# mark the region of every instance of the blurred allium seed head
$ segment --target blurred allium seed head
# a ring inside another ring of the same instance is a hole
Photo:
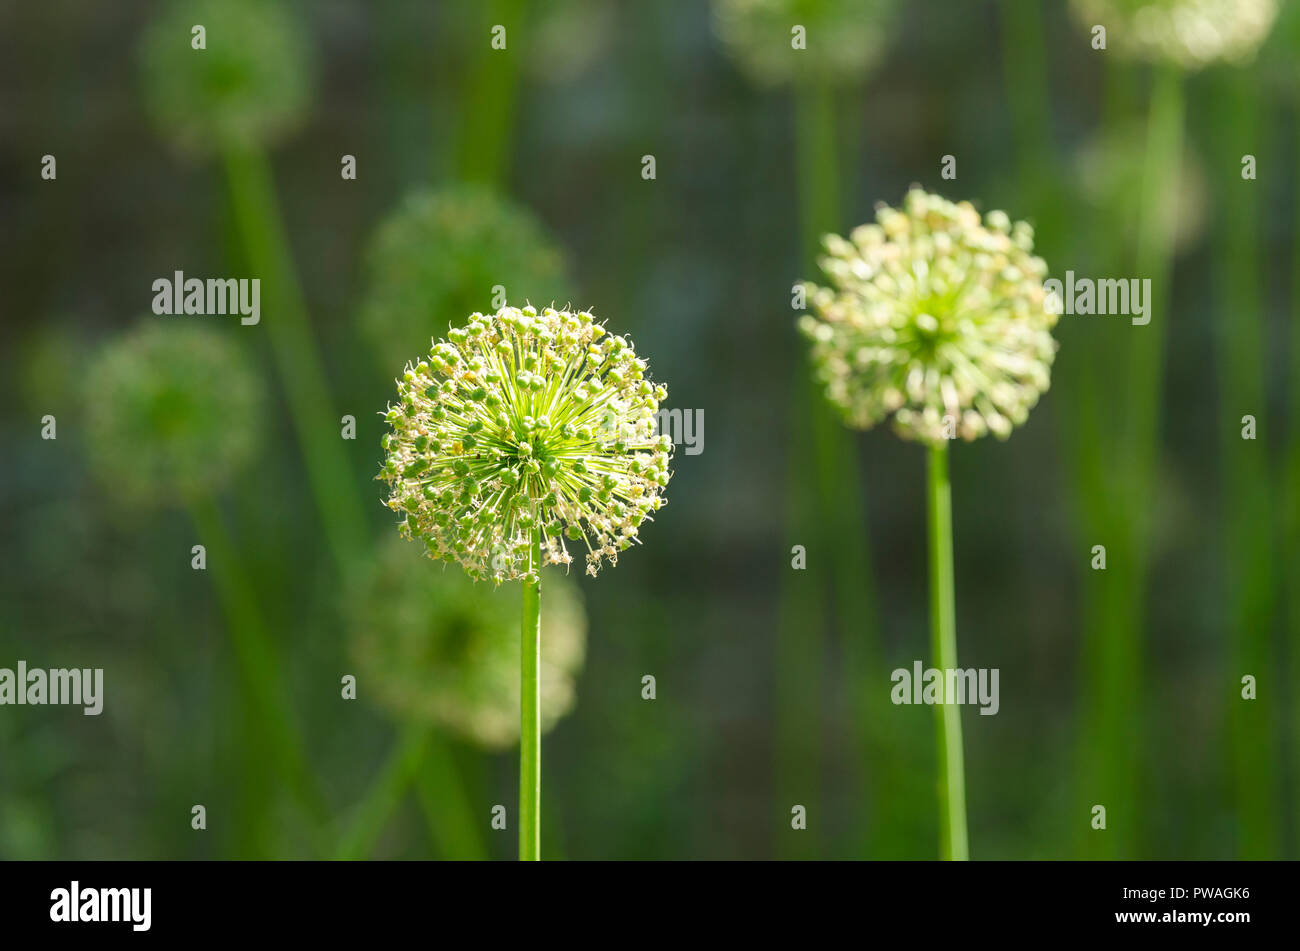
[[[934,444],[946,438],[944,416],[953,417],[955,434],[970,441],[990,431],[1002,439],[1024,420],[1047,385],[1056,344],[1050,332],[1057,319],[1045,305],[1045,262],[1032,255],[1032,229],[1024,222],[1013,223],[999,210],[982,217],[968,202],[954,203],[914,188],[906,197],[902,210],[881,206],[876,223],[857,227],[849,240],[830,234],[824,240],[828,254],[819,261],[832,286],[805,285],[813,313],[800,318],[799,329],[812,343],[812,362],[828,398],[854,427],[869,428],[889,417],[900,436]]]
[[[803,80],[845,84],[863,79],[879,61],[900,7],[898,0],[714,0],[714,28],[741,69],[755,82],[774,85]],[[798,24],[806,29],[806,49],[792,49],[792,29]]]
[[[585,557],[587,573],[594,576],[603,562],[617,564],[618,554],[636,542],[640,524],[663,505],[673,447],[669,435],[655,436],[656,412],[667,391],[647,378],[647,365],[627,338],[606,332],[590,313],[506,307],[492,315],[472,314],[466,327],[453,329],[397,381],[399,400],[385,414],[392,429],[383,439],[387,457],[379,477],[390,485],[389,509],[406,515],[400,534],[423,541],[431,558],[460,563],[474,580],[536,579],[539,564],[571,564],[570,546]],[[540,559],[534,558],[533,533],[541,536]]]
[[[458,571],[432,571],[413,547],[393,536],[350,586],[344,607],[349,615],[351,653],[359,667],[360,681],[384,707],[402,719],[439,726],[482,746],[498,749],[518,741],[520,722],[520,649],[518,600],[503,591],[484,590]],[[548,578],[542,603],[541,688],[543,729],[550,729],[575,703],[575,678],[584,661],[587,622],[575,584],[561,575]]]
[[[211,152],[223,149],[268,145],[294,131],[306,113],[311,97],[311,56],[304,35],[307,28],[295,21],[284,5],[266,0],[186,0],[170,5],[147,32],[143,48],[145,94],[149,111],[159,134],[189,152]],[[197,24],[206,27],[206,49],[191,48],[191,28]]]
[[[1251,58],[1269,33],[1277,13],[1277,0],[1072,0],[1071,5],[1077,22],[1087,29],[1099,24],[1107,28],[1107,46],[1134,58],[1155,62],[1170,62],[1188,70],[1198,69],[1217,61],[1240,62]]]
[[[408,195],[397,210],[379,225],[368,252],[369,287],[360,318],[362,329],[385,367],[399,366],[412,353],[421,351],[431,337],[475,310],[491,305],[494,285],[504,286],[508,300],[568,300],[568,286],[563,259],[555,244],[533,215],[484,187],[471,185],[419,190]]]
[[[107,488],[131,503],[181,503],[222,487],[233,475],[250,462],[261,442],[265,394],[260,380],[242,352],[218,332],[190,325],[150,321],[108,343],[93,359],[86,375],[84,395],[89,451]]]
[[[1146,157],[1146,129],[1135,125],[1122,127],[1109,134],[1091,139],[1079,151],[1076,160],[1082,194],[1102,213],[1111,228],[1118,221],[1118,230],[1131,243],[1136,243],[1140,214],[1143,206]],[[1162,243],[1181,251],[1193,245],[1204,230],[1208,191],[1205,174],[1193,151],[1185,150],[1176,173],[1170,170],[1153,183],[1159,190],[1156,221]]]

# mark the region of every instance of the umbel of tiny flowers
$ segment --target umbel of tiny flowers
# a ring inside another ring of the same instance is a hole
[[[1155,218],[1150,226],[1161,245],[1176,251],[1185,251],[1196,243],[1204,229],[1208,200],[1208,187],[1203,167],[1192,150],[1187,147],[1176,167],[1152,182],[1144,175],[1147,158],[1145,124],[1131,123],[1095,136],[1082,145],[1075,159],[1080,193],[1131,246],[1136,246],[1144,207],[1149,207]],[[1148,202],[1144,204],[1144,188],[1155,190]]]
[[[813,367],[829,399],[852,427],[865,429],[889,419],[900,436],[940,446],[954,435],[969,441],[990,432],[1003,439],[1024,420],[1047,385],[1056,345],[1050,333],[1060,309],[1044,292],[1045,263],[1032,254],[1032,227],[995,210],[982,218],[968,202],[955,203],[913,188],[900,209],[881,206],[875,223],[857,227],[848,240],[832,234],[823,238],[827,253],[819,262],[831,286],[804,285],[813,314],[802,316],[798,329],[811,341]]]
[[[863,78],[880,59],[901,5],[897,0],[714,0],[714,28],[737,63],[754,82],[775,86],[799,80],[843,84]],[[794,46],[796,27],[804,31],[804,46]]]
[[[458,570],[432,571],[414,546],[392,535],[387,543],[358,575],[345,600],[351,634],[351,651],[362,678],[377,702],[402,721],[432,725],[485,749],[502,749],[520,740],[520,647],[517,604],[502,591],[483,588]],[[575,679],[585,655],[586,619],[577,585],[560,573],[549,579],[540,617],[546,634],[541,646],[541,713],[543,733],[555,725],[575,705]]]
[[[1071,5],[1076,21],[1087,30],[1099,24],[1107,29],[1107,45],[1126,55],[1150,62],[1168,62],[1187,70],[1195,70],[1220,61],[1236,63],[1249,60],[1268,35],[1277,14],[1277,0],[1072,0]]]
[[[155,317],[106,344],[92,360],[86,374],[84,395],[88,448],[106,487],[116,496],[134,504],[193,503],[218,490],[251,461],[261,444],[265,389],[244,353],[222,334],[192,325],[154,323]]]
[[[565,300],[570,291],[564,261],[557,244],[532,213],[482,185],[452,185],[436,189],[420,188],[407,194],[377,228],[367,252],[368,287],[359,318],[359,326],[383,366],[394,367],[424,347],[432,336],[446,325],[447,316],[468,314],[501,287],[512,300]]]
[[[189,0],[171,5],[147,31],[143,45],[144,89],[148,111],[160,134],[188,153],[205,153],[267,145],[293,131],[306,114],[311,98],[311,54],[302,28],[283,5],[265,0]],[[204,48],[195,50],[193,28],[203,26]]]
[[[673,446],[668,435],[655,435],[657,412],[667,390],[648,379],[647,365],[628,338],[607,332],[591,312],[505,307],[492,315],[472,314],[464,327],[454,327],[417,362],[408,363],[398,383],[398,401],[387,408],[386,458],[379,477],[389,485],[388,508],[404,516],[399,534],[420,541],[431,558],[461,565],[473,580],[522,581],[520,858],[537,859],[540,853],[540,578],[543,565],[571,565],[573,545],[592,576],[637,542],[641,525],[663,506]]]
[[[812,342],[813,364],[829,399],[855,428],[868,428],[888,419],[898,434],[928,446],[928,511],[932,661],[941,671],[957,668],[950,487],[946,443],[957,436],[970,440],[990,432],[1004,439],[1024,419],[1048,384],[1055,343],[1050,332],[1060,308],[1049,307],[1043,284],[1047,266],[1032,254],[1032,229],[995,210],[982,218],[969,203],[955,203],[914,188],[899,209],[881,207],[875,224],[858,227],[848,240],[832,235],[824,239],[829,254],[820,262],[832,287],[807,286],[813,314],[800,318],[800,329]],[[945,701],[936,706],[940,783],[940,838],[943,858],[968,858],[960,707]]]

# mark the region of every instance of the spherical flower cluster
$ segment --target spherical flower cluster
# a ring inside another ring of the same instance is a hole
[[[1176,170],[1168,170],[1154,181],[1146,181],[1146,129],[1138,125],[1122,125],[1117,129],[1090,139],[1079,150],[1076,159],[1080,192],[1099,212],[1107,227],[1132,243],[1136,243],[1146,188],[1155,188],[1155,227],[1163,245],[1182,252],[1193,245],[1204,231],[1209,191],[1203,166],[1190,148],[1184,151]]]
[[[367,693],[400,719],[440,727],[481,746],[497,750],[518,741],[520,725],[520,649],[518,601],[503,591],[484,590],[458,571],[432,571],[411,545],[392,536],[348,586],[346,601],[351,651]],[[542,725],[547,730],[572,709],[576,698],[575,679],[583,664],[586,640],[586,620],[577,586],[561,574],[547,580],[545,596],[541,600],[542,637],[540,673]]]
[[[458,185],[433,190],[424,188],[409,194],[377,230],[368,252],[369,286],[360,317],[360,327],[385,367],[394,367],[424,348],[431,336],[448,323],[487,305],[498,286],[515,302],[566,300],[569,290],[563,258],[552,239],[532,214],[482,186]]]
[[[431,557],[461,564],[475,580],[537,579],[539,563],[570,565],[569,543],[582,543],[589,575],[637,541],[639,525],[663,505],[673,445],[668,435],[656,435],[657,412],[667,390],[646,378],[646,365],[626,337],[608,333],[589,313],[529,308],[504,307],[494,315],[472,314],[466,327],[450,329],[447,340],[437,340],[426,358],[408,366],[398,383],[399,401],[385,413],[392,430],[382,440],[388,455],[379,477],[390,485],[389,509],[406,515],[400,533],[423,541]]]
[[[1240,62],[1250,59],[1267,36],[1277,14],[1277,0],[1073,0],[1072,5],[1076,21],[1088,29],[1100,24],[1106,28],[1108,45],[1128,56],[1152,62],[1170,62],[1184,69],[1195,70],[1219,61]]]
[[[755,82],[772,85],[804,80],[833,83],[849,83],[862,79],[879,61],[900,6],[898,0],[714,0],[714,20],[717,33],[744,72]],[[805,48],[794,47],[796,26],[804,30]]]
[[[225,148],[267,145],[293,131],[306,112],[311,94],[310,50],[305,41],[305,30],[282,5],[261,0],[189,0],[171,5],[149,30],[143,45],[144,87],[148,109],[160,134],[189,152],[212,152]],[[204,28],[204,49],[192,48],[194,26]]]
[[[1013,225],[1004,213],[994,210],[983,219],[968,202],[954,203],[914,188],[900,210],[882,206],[874,223],[855,228],[850,241],[831,234],[824,239],[828,255],[819,261],[833,288],[804,285],[813,312],[800,318],[800,330],[811,341],[813,365],[829,399],[853,426],[866,429],[889,417],[899,435],[932,444],[957,435],[970,441],[990,431],[1002,439],[1023,422],[1047,385],[1056,345],[1050,332],[1056,321],[1042,288],[1047,265],[1032,254],[1032,229],[1021,221]]]
[[[187,502],[221,487],[252,459],[261,442],[266,401],[264,387],[242,352],[221,333],[191,325],[155,322],[156,317],[105,346],[88,367],[84,394],[89,450],[108,489],[134,503]]]

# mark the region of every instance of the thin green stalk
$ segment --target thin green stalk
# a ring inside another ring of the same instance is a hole
[[[1062,230],[1058,225],[1065,212],[1064,202],[1049,196],[1059,175],[1052,139],[1052,118],[1041,6],[1037,3],[1026,3],[1021,0],[1002,0],[1001,21],[1003,29],[1002,57],[1005,87],[1010,111],[1022,196],[1034,213],[1035,245],[1041,251],[1058,238]]]
[[[456,158],[457,174],[461,180],[497,185],[508,175],[508,163],[520,64],[525,53],[522,47],[512,45],[523,43],[528,7],[525,0],[491,0],[473,20],[481,31],[472,42],[481,43],[466,90]],[[506,27],[506,49],[492,49],[490,29],[497,25]]]
[[[823,683],[826,654],[827,594],[834,589],[837,626],[844,639],[855,732],[863,753],[857,766],[870,769],[887,760],[876,730],[883,693],[870,685],[882,668],[873,612],[874,598],[865,516],[861,502],[861,480],[854,441],[826,404],[805,365],[799,365],[793,396],[788,512],[790,544],[802,544],[809,552],[809,569],[784,577],[778,628],[777,739],[778,786],[784,810],[797,803],[805,806],[814,820],[795,836],[783,835],[780,840],[787,856],[821,856],[823,822],[821,798]],[[807,273],[814,274],[822,236],[842,225],[842,188],[835,91],[825,85],[805,84],[794,88],[795,160],[802,225],[802,250]],[[885,783],[874,782],[873,808],[867,811],[856,849],[845,836],[846,847],[855,854],[875,850],[901,826],[886,819]],[[803,470],[811,457],[815,478],[810,482]]]
[[[1094,486],[1091,501],[1098,504],[1092,522],[1107,550],[1108,571],[1091,585],[1087,608],[1086,696],[1091,718],[1085,749],[1090,802],[1106,806],[1109,824],[1105,833],[1089,835],[1085,841],[1090,856],[1132,859],[1140,850],[1138,839],[1142,827],[1140,781],[1143,724],[1140,703],[1150,525],[1158,450],[1164,350],[1172,284],[1173,249],[1169,223],[1161,217],[1161,195],[1170,176],[1178,177],[1183,145],[1184,105],[1181,73],[1172,65],[1156,70],[1149,107],[1146,150],[1134,267],[1138,278],[1152,281],[1148,325],[1127,326],[1118,404],[1124,408],[1115,436],[1114,467],[1104,487]]]
[[[486,860],[489,856],[482,836],[478,831],[485,821],[470,801],[464,767],[456,763],[452,746],[434,735],[417,767],[415,788],[429,834],[438,853],[445,858],[457,860]]]
[[[1283,551],[1285,578],[1300,579],[1300,212],[1294,224],[1293,241],[1292,298],[1288,384],[1289,388],[1288,421],[1289,427],[1283,472]],[[1287,588],[1288,612],[1287,648],[1291,663],[1291,703],[1293,735],[1297,743],[1296,768],[1291,775],[1292,783],[1300,782],[1300,695],[1293,686],[1300,684],[1300,591],[1293,582]],[[1296,133],[1295,152],[1300,156],[1300,114],[1294,118]],[[1300,825],[1300,819],[1292,822],[1293,829]],[[1300,180],[1299,168],[1296,179]]]
[[[1221,455],[1224,467],[1224,510],[1227,532],[1225,565],[1227,574],[1228,636],[1231,647],[1227,697],[1238,830],[1238,854],[1245,859],[1275,858],[1279,842],[1276,761],[1280,744],[1273,714],[1279,683],[1271,675],[1277,666],[1272,643],[1277,594],[1273,544],[1274,500],[1267,456],[1267,396],[1262,366],[1267,366],[1259,261],[1259,183],[1233,176],[1224,206],[1224,225],[1216,231],[1221,243],[1213,258],[1220,272],[1219,351],[1223,357],[1221,372]],[[1248,72],[1227,73],[1215,99],[1220,115],[1216,126],[1233,148],[1224,152],[1222,167],[1232,168],[1243,151],[1261,155],[1257,79]],[[1258,694],[1252,701],[1241,697],[1241,677],[1248,674],[1257,678]],[[1242,416],[1254,415],[1258,434],[1254,440],[1242,439]]]
[[[352,475],[339,433],[340,418],[334,407],[309,320],[283,222],[280,218],[271,169],[260,151],[231,151],[224,154],[225,168],[236,225],[252,270],[264,281],[264,317],[305,461],[307,473],[332,557],[340,574],[344,576],[368,548],[364,512],[357,500]],[[481,841],[477,848],[469,848],[463,858],[484,854]],[[381,829],[384,817],[377,814],[376,825]]]
[[[522,581],[521,656],[521,717],[519,843],[519,860],[536,861],[540,858],[541,732],[540,682],[541,621],[540,612],[540,578],[536,581]],[[530,565],[536,571],[540,538],[535,529]]]
[[[422,725],[407,726],[365,796],[352,812],[353,817],[336,849],[335,858],[343,860],[364,858],[369,855],[389,819],[410,788],[414,787],[429,835],[439,856],[452,860],[482,860],[488,857],[481,838],[475,833],[476,821],[450,749],[435,729]]]
[[[928,449],[928,509],[932,655],[932,664],[941,671],[957,669],[951,497],[946,443],[938,443]],[[941,857],[946,860],[965,860],[969,858],[965,796],[965,781],[959,704],[945,702],[936,705],[937,746],[939,762],[938,788],[940,809]]]
[[[313,336],[283,223],[280,216],[271,171],[265,158],[259,151],[229,151],[223,156],[235,221],[250,266],[262,287],[262,319],[271,342],[305,460],[307,474],[330,550],[342,572],[365,550],[366,534],[364,518],[340,434],[340,416],[336,413],[320,360],[318,343]]]
[[[397,807],[407,790],[430,742],[430,729],[421,726],[408,728],[376,779],[369,793],[353,813],[353,817],[336,850],[335,858],[339,860],[353,860],[366,857],[381,833],[389,816]]]
[[[188,508],[206,551],[207,563],[224,610],[238,668],[261,715],[263,735],[273,753],[272,759],[298,801],[319,830],[327,821],[328,811],[308,762],[301,739],[293,725],[292,708],[278,673],[280,666],[249,582],[241,567],[238,553],[213,502],[205,499],[192,501]]]
[[[1134,725],[1140,650],[1125,628],[1115,620],[1123,616],[1128,593],[1113,572],[1092,569],[1092,546],[1105,545],[1111,565],[1128,566],[1133,561],[1125,546],[1126,530],[1123,506],[1115,500],[1113,462],[1124,450],[1123,435],[1111,424],[1127,401],[1122,387],[1109,386],[1094,367],[1115,365],[1123,358],[1118,350],[1135,333],[1150,327],[1112,332],[1103,324],[1072,318],[1061,327],[1069,336],[1057,373],[1065,398],[1055,401],[1070,420],[1063,430],[1071,460],[1072,492],[1080,542],[1082,665],[1077,789],[1080,797],[1071,804],[1078,854],[1094,858],[1113,858],[1132,855],[1136,830],[1130,818],[1136,801]],[[1114,240],[1114,221],[1125,221],[1130,210],[1120,197],[1091,217],[1094,227],[1070,256],[1084,255],[1096,274],[1122,274],[1135,255],[1132,247]],[[1137,108],[1133,69],[1111,60],[1105,70],[1106,92],[1102,114],[1102,140],[1114,142],[1118,130],[1126,128]],[[1106,831],[1094,830],[1086,820],[1094,805],[1104,805],[1112,822]]]
[[[779,854],[787,858],[820,857],[822,753],[822,679],[826,638],[826,569],[831,558],[816,490],[806,477],[807,460],[812,457],[817,474],[826,473],[835,424],[810,378],[806,363],[801,360],[796,369],[791,405],[787,487],[787,551],[802,545],[809,563],[804,571],[787,567],[782,576],[775,652],[776,674],[775,786],[779,814],[786,815],[797,804],[813,817],[806,829],[794,831],[782,823],[777,840]],[[795,154],[805,265],[811,274],[822,235],[837,225],[838,169],[832,92],[825,86],[797,86],[794,94]]]

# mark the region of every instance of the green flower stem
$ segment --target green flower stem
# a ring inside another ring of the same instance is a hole
[[[776,731],[776,787],[782,813],[798,803],[814,814],[821,811],[823,670],[826,646],[827,600],[826,574],[816,568],[787,574],[782,585],[777,634]],[[794,109],[797,184],[802,223],[802,248],[809,271],[814,267],[822,233],[834,230],[838,222],[838,161],[832,89],[823,85],[808,85],[795,88]],[[810,457],[818,474],[829,473],[833,443],[840,429],[817,391],[807,367],[801,364],[796,375],[790,442],[787,514],[791,545],[801,544],[815,560],[823,541],[821,502],[804,469]],[[793,836],[783,833],[777,841],[785,858],[820,858],[820,827],[816,824]]]
[[[1289,405],[1288,410],[1289,430],[1284,464],[1283,561],[1285,578],[1300,579],[1300,240],[1293,241],[1292,296],[1292,321],[1290,327]],[[1288,611],[1287,647],[1291,660],[1291,685],[1300,684],[1300,594],[1293,582],[1287,591]],[[1298,743],[1296,765],[1300,770],[1300,703],[1293,703],[1293,735]],[[1300,123],[1296,123],[1295,147],[1300,155]],[[1294,234],[1300,235],[1300,213],[1295,220]],[[1295,798],[1300,806],[1300,797]]]
[[[480,836],[474,832],[475,824],[461,778],[449,747],[434,729],[421,725],[413,725],[406,728],[364,799],[353,811],[353,817],[335,851],[335,859],[350,860],[366,858],[408,791],[413,785],[434,846],[441,857],[452,860],[484,860],[487,854]]]
[[[1222,355],[1220,404],[1226,538],[1227,637],[1230,645],[1227,698],[1235,792],[1239,858],[1274,859],[1279,840],[1277,749],[1282,745],[1274,715],[1276,690],[1267,688],[1278,662],[1273,647],[1278,592],[1272,533],[1276,509],[1265,438],[1242,439],[1242,416],[1253,415],[1260,434],[1269,432],[1265,376],[1259,369],[1267,364],[1259,263],[1259,190],[1256,183],[1231,177],[1214,260],[1220,268],[1217,352]],[[1247,70],[1225,73],[1213,99],[1224,146],[1222,167],[1233,167],[1243,151],[1264,155],[1256,85],[1259,79]],[[1254,700],[1241,698],[1241,676],[1251,674],[1263,685]]]
[[[226,151],[224,163],[236,225],[252,271],[263,281],[263,321],[270,339],[306,463],[307,474],[332,556],[342,572],[366,549],[365,521],[340,435],[340,416],[335,411],[319,356],[318,344],[313,336],[276,197],[272,174],[266,159],[259,151]]]
[[[251,267],[264,279],[264,317],[306,463],[306,469],[331,554],[340,574],[346,574],[355,559],[368,549],[365,517],[354,490],[354,482],[339,434],[339,417],[334,408],[309,321],[278,206],[271,171],[262,153],[254,151],[228,151],[223,158],[237,228]],[[469,854],[480,855],[484,852],[481,841]]]
[[[1064,212],[1061,196],[1049,196],[1058,167],[1052,140],[1052,120],[1041,5],[1020,0],[1002,0],[1000,15],[1003,31],[1002,56],[1005,78],[1005,86],[1017,156],[1018,177],[1030,206],[1035,209],[1035,245],[1044,256],[1061,231],[1059,224]]]
[[[489,857],[480,829],[481,820],[466,790],[468,784],[463,765],[457,763],[452,746],[434,734],[417,767],[416,776],[416,792],[429,834],[438,853],[448,859],[482,861]]]
[[[482,15],[470,18],[482,25],[473,42],[482,44],[473,67],[473,75],[467,85],[456,156],[456,171],[460,180],[499,185],[507,176],[519,67],[523,53],[516,51],[513,45],[523,33],[528,11],[526,0],[491,0],[482,7]],[[489,44],[489,27],[499,24],[507,28],[507,49],[494,51]]]
[[[822,764],[822,699],[826,641],[828,579],[834,585],[839,630],[844,634],[853,683],[849,684],[863,761],[885,763],[873,725],[882,722],[871,684],[881,665],[873,611],[874,597],[855,443],[826,405],[806,366],[799,366],[793,396],[787,507],[790,543],[804,545],[813,559],[835,554],[825,566],[831,577],[813,567],[784,577],[778,618],[777,749],[778,786],[784,811],[796,803],[819,812]],[[796,85],[794,96],[795,159],[802,224],[802,249],[806,269],[814,271],[823,235],[840,227],[842,193],[834,90],[823,84]],[[854,852],[875,851],[900,823],[885,820],[884,783],[874,783],[874,807]],[[789,857],[819,856],[821,840],[812,827],[781,840]],[[803,470],[809,457],[813,460],[815,478],[810,482]]]
[[[930,445],[928,452],[928,502],[932,659],[933,666],[944,671],[957,668],[951,496],[946,443]],[[939,759],[940,853],[944,860],[965,860],[969,857],[966,814],[964,769],[959,705],[944,702],[936,705],[937,746]]]
[[[347,831],[342,837],[334,857],[340,860],[353,860],[366,857],[381,833],[388,818],[397,807],[410,784],[431,740],[431,731],[423,727],[410,727],[405,732],[372,786],[369,794],[355,810]]]
[[[271,757],[293,794],[315,825],[314,834],[323,829],[328,819],[328,811],[308,762],[301,739],[293,725],[292,709],[279,674],[280,666],[248,580],[241,567],[238,553],[213,502],[207,499],[192,501],[188,509],[206,550],[209,568],[224,611],[239,670],[259,711],[264,737],[272,753]]]
[[[1129,814],[1136,804],[1134,727],[1141,651],[1119,619],[1127,612],[1125,583],[1111,571],[1092,570],[1090,557],[1080,558],[1083,644],[1081,688],[1081,727],[1079,740],[1076,815],[1086,815],[1094,804],[1104,804],[1111,815]],[[1087,323],[1065,323],[1072,340],[1062,348],[1074,358],[1060,361],[1061,382],[1067,398],[1055,403],[1069,414],[1066,445],[1072,457],[1073,497],[1081,551],[1089,552],[1094,544],[1105,544],[1110,563],[1131,564],[1124,542],[1127,535],[1125,508],[1116,497],[1112,461],[1124,452],[1122,437],[1109,422],[1125,399],[1111,381],[1094,368],[1115,365],[1123,358],[1116,348],[1129,342],[1127,332],[1122,342],[1102,334]],[[1096,274],[1124,274],[1133,258],[1132,248],[1114,241],[1113,222],[1124,219],[1130,209],[1114,202],[1093,218],[1093,227],[1075,253],[1087,252]],[[1134,70],[1114,61],[1106,69],[1106,91],[1102,116],[1105,139],[1114,140],[1117,130],[1126,127],[1137,108]],[[1132,856],[1135,844],[1133,823],[1115,824],[1101,837],[1085,822],[1075,822],[1075,845],[1081,855],[1098,859]],[[1151,330],[1149,325],[1131,332]]]
[[[539,581],[523,580],[522,585],[521,657],[521,694],[519,859],[534,861],[540,859],[541,732],[540,681],[541,628]],[[535,529],[531,560],[535,567],[539,561],[540,529]]]
[[[1126,428],[1121,426],[1118,458],[1121,491],[1107,496],[1115,501],[1106,519],[1109,529],[1106,607],[1099,615],[1103,679],[1096,692],[1107,760],[1099,797],[1111,813],[1124,819],[1108,832],[1102,847],[1117,851],[1120,857],[1131,857],[1140,850],[1138,832],[1142,826],[1138,791],[1144,730],[1138,705],[1144,637],[1145,601],[1155,470],[1158,458],[1160,401],[1173,254],[1167,224],[1160,220],[1160,195],[1167,178],[1178,175],[1183,145],[1184,104],[1181,72],[1167,65],[1156,71],[1149,110],[1147,146],[1135,265],[1136,277],[1151,279],[1155,291],[1148,324],[1126,333],[1128,363],[1123,378]]]

